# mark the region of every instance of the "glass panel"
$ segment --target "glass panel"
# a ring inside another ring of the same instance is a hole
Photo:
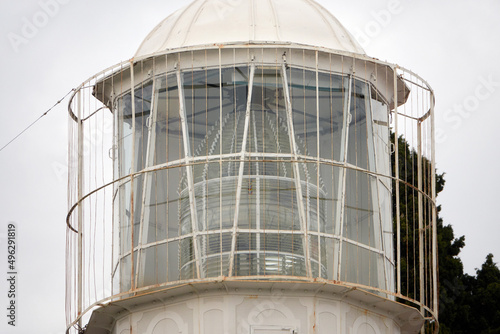
[[[378,214],[376,199],[376,193],[372,190],[373,184],[370,179],[370,176],[364,173],[347,169],[345,207],[344,228],[343,235],[347,238],[368,245],[372,247],[376,247],[375,241],[379,239],[380,235],[375,235],[376,230],[374,224],[379,220],[374,216]]]
[[[219,177],[220,168],[219,170],[220,163],[216,162],[217,163],[201,164],[193,166],[194,173],[195,177],[194,186],[197,205],[199,230],[202,231],[219,229],[221,226],[221,221],[220,210],[222,194],[220,189],[221,183]]]
[[[118,157],[119,163],[118,165],[120,177],[130,174],[131,170],[132,156],[132,135],[133,131],[130,117],[131,111],[131,102],[130,93],[117,100],[117,107],[118,111],[117,115],[117,126],[118,130],[117,135]]]
[[[180,279],[183,280],[189,279],[193,279],[197,277],[196,268],[193,237],[188,237],[180,240]]]
[[[316,87],[316,73],[308,70],[291,68],[289,72],[290,97],[291,97],[293,117],[294,128],[299,154],[317,157],[317,109],[316,98],[317,94]]]
[[[140,260],[141,266],[139,277],[139,282],[138,287],[153,285],[158,283],[158,270],[159,266],[158,266],[156,253],[157,251],[157,247],[149,247],[141,250]]]
[[[330,239],[326,239],[325,237],[319,237],[316,235],[310,235],[310,253],[312,272],[313,277],[327,278],[330,271],[330,277],[333,271],[333,269],[333,246]],[[329,250],[332,252],[329,260],[327,254]],[[328,265],[330,260],[332,264]]]
[[[168,243],[167,266],[168,271],[167,274],[167,279],[169,282],[174,281],[176,281],[180,279],[179,270],[179,241],[172,241]]]
[[[273,67],[267,68],[261,67],[256,69],[254,79],[250,120],[250,124],[247,151],[252,152],[279,153],[290,153],[290,140],[286,123],[286,112],[284,95],[281,74],[281,69],[277,67]]]
[[[167,239],[167,225],[168,201],[167,197],[168,193],[168,171],[166,170],[159,171],[150,173],[148,177],[149,195],[146,199],[146,209],[143,236],[145,244]]]
[[[121,259],[120,266],[120,276],[121,278],[120,291],[129,291],[131,288],[131,264],[130,255],[129,255]]]
[[[369,164],[368,149],[368,144],[367,115],[370,111],[369,104],[368,85],[365,83],[354,79],[352,87],[351,99],[350,118],[347,155],[347,162],[361,168],[368,169]]]
[[[168,77],[162,77],[156,80],[157,108],[155,148],[154,164],[161,164],[170,161],[174,161],[183,158],[182,132],[179,111],[179,99],[176,75],[171,73]]]
[[[309,249],[310,247],[309,253],[311,261],[311,266],[312,276],[315,277],[320,277],[320,262],[319,264],[320,259],[321,247],[320,249],[319,239],[317,235],[310,235],[309,238]]]
[[[261,179],[257,177],[244,176],[242,182],[242,187],[240,197],[238,224],[239,228],[250,228],[254,229],[256,228],[260,228],[260,216],[257,221],[257,212],[260,211],[260,207],[261,183]],[[255,164],[247,162],[244,167],[250,167]]]
[[[112,252],[113,256],[112,261],[113,270],[112,275],[112,293],[114,294],[119,293],[120,281],[120,273],[119,266],[121,254],[121,241],[120,212],[120,196],[119,190],[116,196],[113,201],[113,239]]]
[[[160,284],[166,282],[167,276],[167,266],[166,268],[167,260],[167,244],[163,244],[155,246],[142,249],[140,254],[140,272],[138,278],[138,287],[142,287],[151,285]]]
[[[131,184],[129,180],[128,182],[120,186],[118,197],[119,195],[120,209],[119,211],[120,215],[120,219],[118,223],[119,227],[120,245],[120,254],[122,255],[130,250],[131,246],[131,226],[130,217],[131,219],[130,198]]]
[[[392,205],[392,200],[391,191],[386,188],[383,183],[379,183],[379,191],[380,205],[382,224],[383,233],[384,241],[384,247],[385,253],[388,258],[392,260],[394,259],[394,249],[393,228]]]
[[[178,167],[179,168],[172,168],[167,170],[168,185],[167,190],[167,196],[168,210],[167,212],[168,220],[167,224],[168,228],[167,234],[169,238],[174,238],[178,236],[180,232],[179,215],[179,200],[178,185],[182,175],[182,168]],[[189,201],[187,198],[187,202]]]
[[[250,67],[235,67],[222,70],[223,101],[222,102],[222,118],[219,125],[219,131],[211,134],[210,138],[207,138],[207,143],[211,143],[211,151],[215,154],[228,154],[241,152],[241,148],[243,133],[246,107],[248,95],[248,83],[250,71]],[[230,173],[233,175],[237,175],[237,173]]]
[[[342,161],[344,157],[341,157],[342,129],[344,122],[343,118],[344,112],[344,107],[347,103],[348,79],[337,75],[326,73],[319,73],[319,103],[320,107],[319,116],[320,120],[319,124],[320,146],[320,154],[321,158],[337,161]]]
[[[214,70],[209,70],[189,72],[184,72],[183,77],[184,91],[188,130],[192,156],[204,156],[213,154],[214,147],[206,145],[206,141],[211,134],[215,134],[219,129],[220,109],[220,96],[219,69]]]
[[[341,279],[348,282],[366,285],[378,288],[384,288],[384,283],[378,279],[383,270],[383,265],[379,265],[380,255],[358,246],[343,241],[342,270]]]
[[[322,176],[318,172],[318,165],[315,163],[310,163],[306,164],[300,164],[300,167],[305,170],[305,174],[307,182],[303,180],[302,185],[302,192],[304,199],[306,214],[307,225],[309,230],[317,232],[324,232],[326,224],[325,220],[326,218],[326,209],[324,205],[325,192],[325,188]],[[319,183],[319,187],[315,184]]]
[[[237,241],[236,250],[238,254],[235,260],[235,276],[243,276],[256,275],[258,272],[258,267],[260,259],[259,256],[259,251],[262,239],[260,234],[248,233],[240,233],[237,237]]]
[[[319,198],[320,202],[320,206],[324,208],[324,229],[320,231],[332,234],[334,233],[335,219],[337,219],[337,210],[339,202],[339,186],[341,183],[341,176],[343,172],[343,168],[322,164],[321,163],[320,168],[322,179],[323,189],[323,193],[320,193]]]
[[[147,125],[148,119],[151,115],[152,87],[154,83],[150,82],[145,85],[139,87],[134,90],[135,113],[136,111],[135,120],[135,151],[136,155],[135,160],[135,171],[140,171],[146,167],[149,129]]]
[[[146,161],[146,156],[148,141],[148,133],[147,120],[150,116],[151,111],[152,89],[153,84],[151,82],[134,88],[135,120],[135,156],[132,157],[132,148],[134,135],[133,132],[132,97],[130,92],[118,99],[118,131],[118,148],[120,160],[120,176],[129,175],[132,170],[132,159],[135,161],[134,171],[140,171],[145,167]]]
[[[389,111],[388,106],[376,90],[372,88],[371,98],[371,102],[373,110],[373,132],[375,145],[376,159],[377,172],[384,175],[391,175],[390,156],[390,145],[389,130],[388,117]],[[386,187],[390,188],[391,184],[391,180],[387,178],[380,179],[386,184]]]
[[[195,178],[196,182],[194,186],[197,213],[198,217],[198,230],[201,231],[229,228],[233,226],[234,218],[234,211],[237,183],[237,176],[227,176],[222,178],[203,180],[203,176]],[[187,180],[186,175],[183,173],[178,191],[179,191],[179,212],[181,236],[192,232],[191,211]],[[213,163],[209,164],[199,165],[196,170],[203,172],[205,170],[218,176],[217,168],[218,170],[219,163]],[[238,161],[233,168],[229,163],[224,164],[228,166],[229,172],[237,172],[239,164]],[[222,212],[220,205],[221,201],[223,203]],[[206,166],[201,170],[200,166]]]
[[[309,241],[309,250],[313,277],[337,278],[334,263],[337,241],[318,234],[334,232],[343,168],[331,165],[314,163],[297,163],[299,175],[295,174],[290,158],[253,157],[247,157],[244,163],[238,222],[238,228],[251,230],[237,234],[234,275],[283,275],[306,276],[304,252],[304,235],[301,230],[298,200],[303,200]],[[222,161],[195,163],[193,167],[200,263],[204,277],[215,277],[228,274],[232,235],[221,231],[233,227],[246,109],[250,68],[244,67],[182,72],[190,150],[194,156],[233,154]],[[139,286],[197,277],[192,233],[193,229],[186,171],[184,166],[149,173],[144,215],[143,245],[170,239],[167,243],[142,250]],[[298,153],[316,158],[317,154],[334,162],[341,161],[342,128],[348,80],[338,75],[320,72],[317,82],[316,72],[303,69],[289,68],[289,76],[292,113]],[[346,177],[346,193],[343,237],[380,249],[382,234],[387,254],[392,257],[392,221],[390,190],[376,179],[360,172],[348,170]],[[246,148],[248,152],[290,154],[291,148],[280,67],[256,67]],[[364,168],[390,172],[388,150],[381,154],[388,146],[387,105],[372,95],[368,100],[368,84],[353,80],[347,158],[349,163]],[[177,80],[174,73],[156,79],[157,117],[154,127],[153,164],[157,165],[182,159],[184,155],[180,120]],[[152,84],[148,83],[135,90],[136,107],[136,156],[132,159],[131,97],[126,95],[118,101],[120,176],[133,170],[130,162],[135,159],[137,169],[145,168],[148,131],[146,120],[150,113]],[[373,263],[380,255],[344,242],[342,277],[364,284],[378,284],[380,274]],[[119,219],[120,254],[130,251],[132,232],[130,224],[130,182],[121,186],[118,195],[121,215]],[[138,245],[139,227],[142,210],[143,175],[134,178],[134,245]],[[122,275],[132,267],[122,257],[118,276],[124,278],[121,286],[130,288],[130,279]],[[369,280],[359,281],[359,270],[366,270]],[[302,199],[297,198],[297,181],[301,185]],[[373,124],[374,145],[369,143]],[[382,205],[380,213],[384,225],[380,222],[378,198]],[[374,108],[373,123],[370,112],[370,102]],[[181,240],[171,241],[178,236],[187,236]]]
[[[232,234],[228,233],[223,234],[211,234],[202,237],[203,266],[202,266],[205,273],[205,277],[217,277],[223,275],[227,275],[229,254],[231,247]]]
[[[394,292],[395,292],[395,267],[392,263],[387,260],[386,261],[386,265],[388,278],[388,285],[387,290]],[[395,298],[390,296],[390,297],[387,298]]]
[[[264,236],[262,244],[263,250],[264,260],[261,264],[260,272],[266,275],[306,276],[305,263],[305,259],[303,255],[303,237],[300,233],[296,234],[286,234],[282,233],[278,234],[268,232]]]
[[[325,254],[326,254],[324,262],[326,263],[326,270],[325,268],[326,274],[324,277],[329,280],[332,280],[337,278],[337,269],[339,268],[334,267],[334,251],[338,248],[337,243],[338,245],[338,241],[331,238],[326,238],[322,237],[322,243],[324,250]]]
[[[135,248],[139,244],[140,234],[141,219],[143,203],[143,194],[145,174],[140,174],[134,178],[133,184],[134,186],[134,195],[133,193],[134,198],[133,203],[134,201],[133,224],[133,243]]]

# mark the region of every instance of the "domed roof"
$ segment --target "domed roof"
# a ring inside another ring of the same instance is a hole
[[[138,57],[178,48],[213,45],[242,44],[294,44],[314,46],[360,54],[366,54],[362,48],[352,36],[339,22],[333,15],[320,5],[312,0],[195,0],[188,6],[174,13],[161,22],[146,38],[139,48],[135,56]]]

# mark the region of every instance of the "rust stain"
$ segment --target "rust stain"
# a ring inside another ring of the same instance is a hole
[[[257,299],[260,297],[257,295],[249,295],[248,298],[251,299]]]

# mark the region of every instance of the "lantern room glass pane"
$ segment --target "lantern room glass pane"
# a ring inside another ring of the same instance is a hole
[[[169,75],[161,77],[156,80],[155,92],[156,102],[156,128],[154,141],[155,155],[153,160],[156,165],[181,159],[184,157],[181,125],[179,111],[179,94],[176,76],[174,73]]]
[[[348,84],[349,80],[345,77],[330,73],[318,73],[319,85],[319,116],[320,156],[322,158],[337,161],[342,161],[343,157],[341,156],[342,146],[341,148],[344,119],[344,110],[348,100],[347,94],[348,90]]]
[[[351,95],[351,101],[349,113],[349,134],[348,138],[347,161],[348,163],[364,169],[369,169],[369,159],[372,159],[374,152],[368,152],[369,145],[367,140],[374,140],[368,137],[368,133],[369,129],[367,127],[372,125],[367,120],[371,119],[370,98],[368,91],[368,84],[358,80],[353,80]]]
[[[212,148],[202,144],[206,139],[208,134],[212,133],[217,130],[220,116],[220,90],[219,69],[213,70],[191,71],[183,72],[183,87],[185,99],[186,119],[189,135],[190,152],[194,156],[205,156],[213,154]]]
[[[298,154],[311,156],[313,157],[317,156],[317,109],[316,73],[310,70],[291,68],[288,73],[289,77],[290,95],[292,106],[293,122],[297,144],[299,149]]]
[[[345,76],[289,66],[284,74],[280,66],[255,66],[254,78],[250,66],[182,70],[180,88],[176,72],[155,77],[154,92],[149,82],[136,90],[136,132],[132,134],[131,99],[130,92],[117,100],[119,172],[155,166],[159,169],[135,177],[133,183],[125,182],[118,186],[120,253],[116,277],[121,277],[123,288],[130,288],[129,258],[133,234],[138,287],[204,277],[268,275],[308,276],[342,280],[379,287],[384,277],[383,249],[392,261],[392,215],[389,183],[376,176],[349,168],[354,165],[367,171],[390,173],[388,142],[387,105],[366,82]],[[181,122],[179,96],[184,96],[186,131]],[[287,88],[291,101],[291,110],[287,110],[285,99]],[[136,155],[132,158],[133,136],[135,135]],[[283,85],[283,75],[289,80],[288,88]],[[193,172],[192,181],[188,180],[188,168]],[[190,156],[183,151],[186,143],[189,148]],[[249,82],[254,79],[251,97]],[[129,198],[133,189],[134,201]]]

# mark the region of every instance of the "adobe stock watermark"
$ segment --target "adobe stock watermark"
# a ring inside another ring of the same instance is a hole
[[[500,86],[500,81],[495,80],[493,74],[491,74],[486,78],[482,76],[478,79],[479,83],[471,94],[465,97],[460,103],[456,103],[450,108],[443,112],[442,116],[445,123],[451,126],[451,128],[455,130],[459,128],[463,123],[467,119],[480,108],[482,102],[487,100],[497,91]],[[437,128],[435,133],[436,143],[440,144],[446,141],[448,137],[442,128]]]
[[[383,29],[389,26],[393,20],[394,16],[401,14],[404,10],[400,0],[388,0],[386,8],[371,12],[372,20],[368,21],[364,26],[363,30],[356,30],[353,35],[363,48],[368,47],[371,41],[382,33]]]
[[[223,20],[229,16],[235,10],[238,5],[242,3],[242,0],[219,0],[211,2],[211,4],[215,10],[219,19]]]
[[[18,54],[21,46],[26,45],[38,35],[40,31],[48,25],[51,19],[55,17],[59,12],[62,5],[68,4],[72,0],[40,0],[38,3],[39,9],[30,17],[23,17],[20,32],[11,32],[6,35],[14,51]]]

